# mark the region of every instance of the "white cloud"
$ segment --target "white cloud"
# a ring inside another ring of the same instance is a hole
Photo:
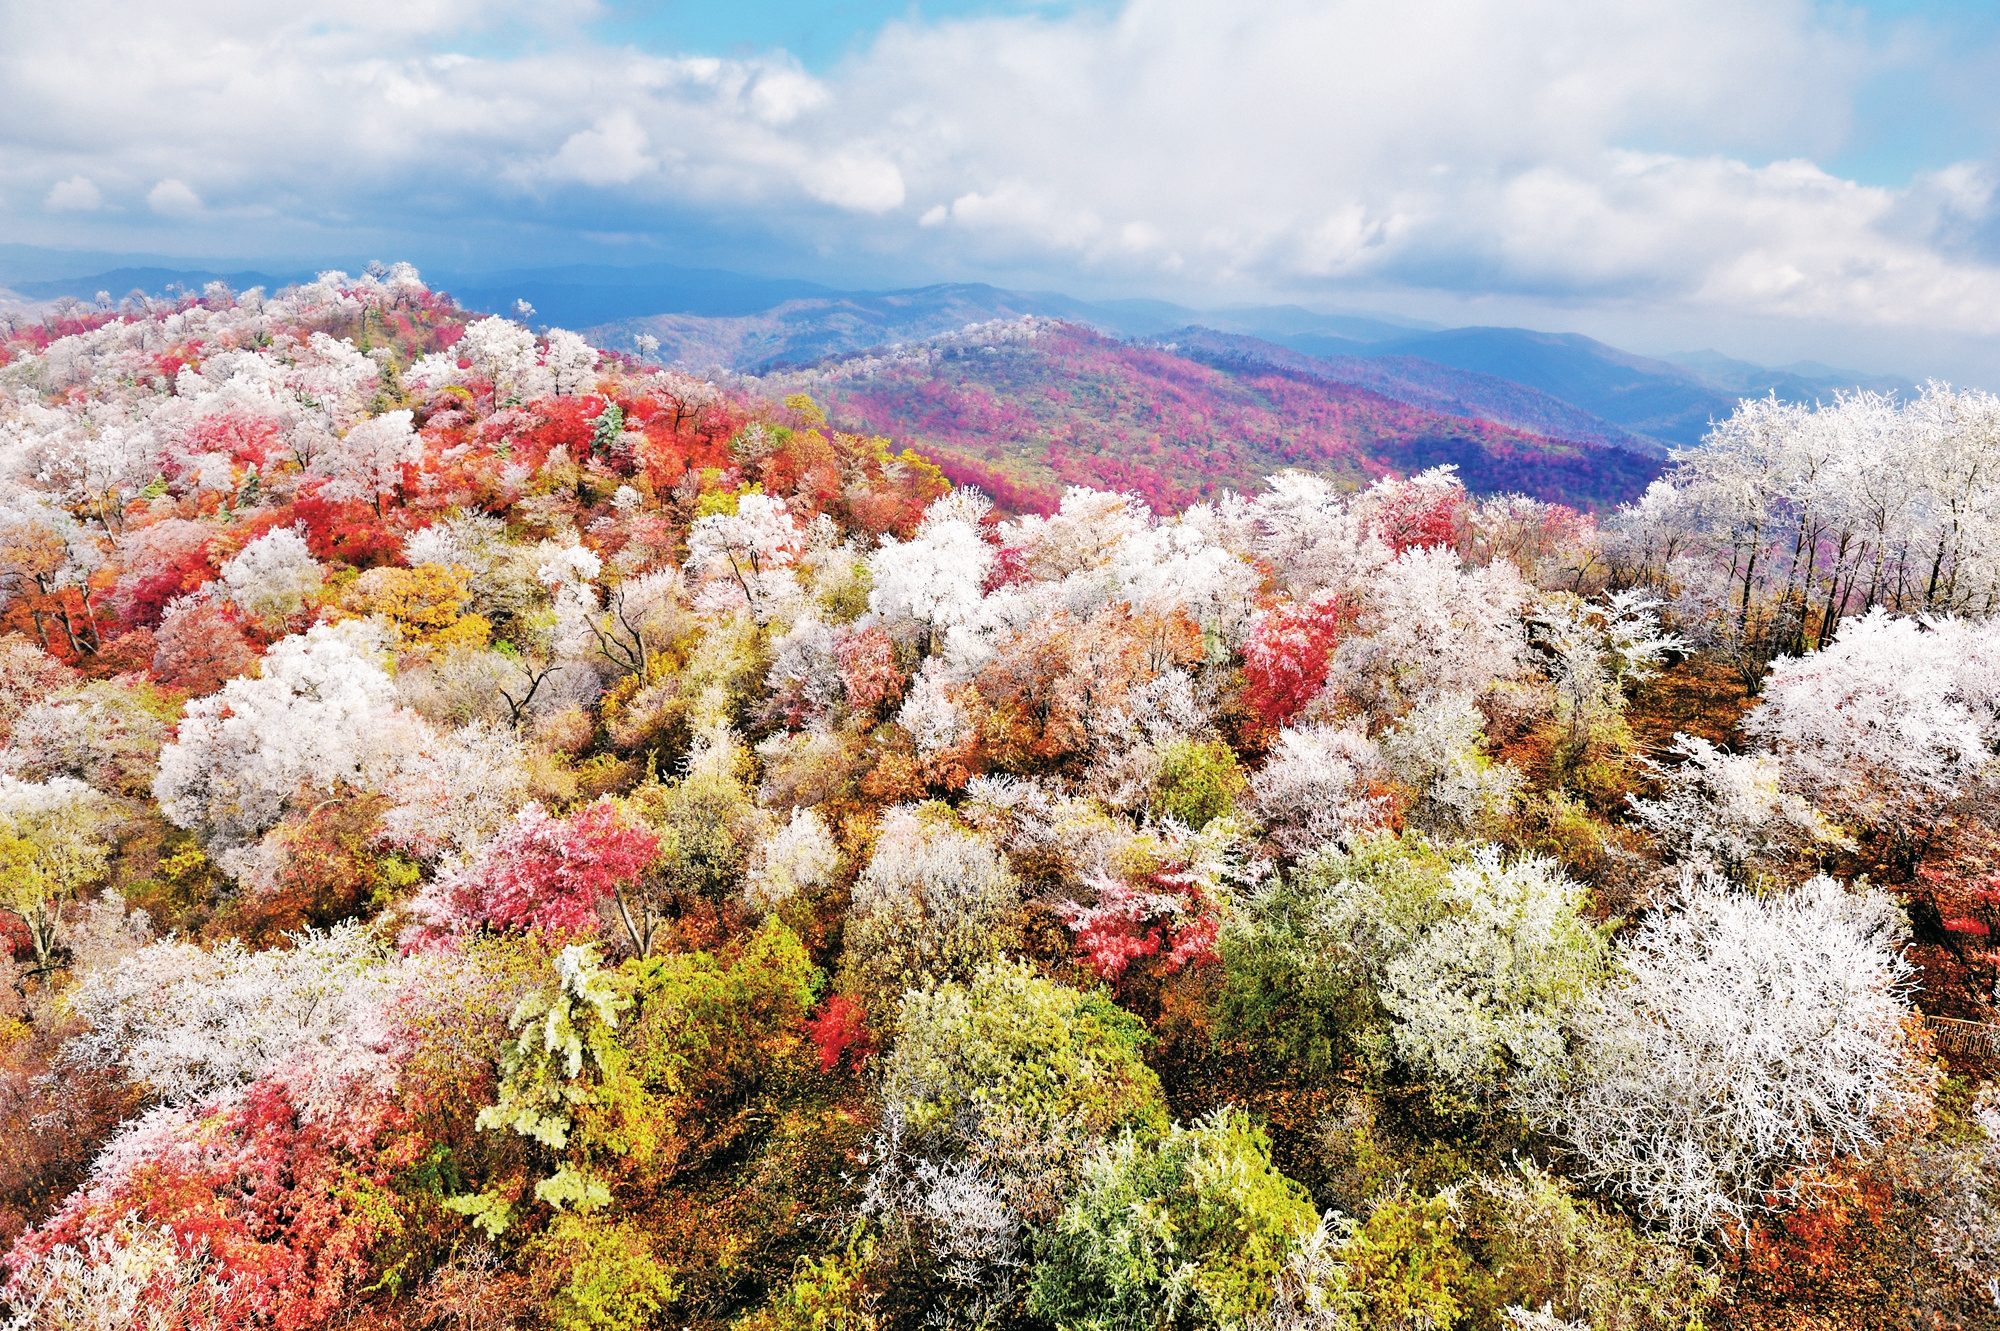
[[[799,170],[800,181],[812,196],[840,208],[869,213],[882,213],[902,206],[906,196],[904,179],[895,164],[871,153],[840,151],[823,158],[809,161]]]
[[[577,233],[636,230],[665,215],[835,253],[868,252],[919,270],[1085,276],[1100,286],[1176,272],[1178,293],[1293,297],[1352,285],[1797,319],[2000,333],[1994,172],[1974,162],[1888,189],[1839,179],[1816,167],[1844,145],[1857,88],[1873,66],[1854,25],[1824,20],[1813,0],[1595,0],[1238,0],[1129,0],[1115,11],[890,25],[873,46],[821,79],[783,55],[732,60],[591,47],[577,25],[591,3],[309,0],[283,8],[194,0],[169,12],[134,0],[76,0],[60,8],[2,0],[10,25],[0,75],[11,96],[0,189],[42,191],[57,176],[88,168],[47,193],[47,209],[84,209],[97,180],[151,180],[154,213],[331,225],[328,218],[405,234],[524,214]],[[545,36],[513,53],[491,39],[534,23]],[[594,187],[574,200],[550,181]],[[82,226],[142,226],[128,216]]]
[[[45,207],[51,211],[94,211],[102,207],[103,201],[100,190],[87,176],[77,175],[53,185],[46,196]]]
[[[192,189],[180,180],[169,178],[158,182],[147,195],[148,206],[157,214],[173,217],[194,215],[201,210],[202,201]]]
[[[548,163],[548,174],[558,179],[569,179],[596,186],[627,184],[657,168],[657,162],[648,154],[649,138],[629,111],[621,111],[600,120],[592,129],[572,134]]]

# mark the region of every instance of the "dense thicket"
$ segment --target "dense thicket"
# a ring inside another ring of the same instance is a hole
[[[832,429],[809,397],[770,402],[453,307],[405,268],[117,311],[76,306],[0,333],[0,1212],[10,1313],[22,1327],[688,1328],[1643,1328],[1993,1325],[2000,1317],[2000,1029],[1993,1012],[2000,902],[2000,401],[1935,387],[1913,402],[1748,403],[1632,507],[1603,522],[1521,496],[1473,496],[1448,468],[1356,486],[1295,471],[1168,515],[1127,494],[1072,488],[1046,511],[1001,512],[912,452]]]

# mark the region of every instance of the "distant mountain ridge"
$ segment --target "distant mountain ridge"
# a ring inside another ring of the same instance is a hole
[[[1890,377],[1855,374],[1816,365],[1821,374],[1812,377],[1793,370],[1774,370],[1710,353],[1685,354],[1676,361],[1640,356],[1583,336],[1512,328],[1467,327],[1357,345],[1311,333],[1276,338],[1289,348],[1322,357],[1412,358],[1529,387],[1628,432],[1682,447],[1698,445],[1712,422],[1728,417],[1743,397],[1762,397],[1773,391],[1786,400],[1830,399],[1835,392],[1862,387],[1911,393],[1917,385]]]
[[[1517,492],[1595,510],[1635,498],[1660,471],[1660,458],[1632,448],[1556,438],[1419,406],[1303,368],[1241,357],[1204,359],[1161,344],[1120,340],[1068,322],[991,323],[888,354],[829,359],[811,367],[779,368],[738,382],[777,398],[805,390],[824,403],[840,428],[886,435],[939,461],[955,482],[980,484],[1011,509],[1047,507],[1067,484],[1133,491],[1164,511],[1227,489],[1255,490],[1270,473],[1294,466],[1358,485],[1380,474],[1452,463],[1475,493]]]
[[[1483,420],[1550,437],[1622,448],[1651,457],[1663,457],[1665,450],[1657,441],[1631,432],[1533,388],[1493,376],[1453,369],[1413,356],[1308,355],[1271,341],[1196,327],[1175,331],[1167,348],[1209,364],[1277,367],[1319,378],[1365,387],[1401,402],[1447,414]]]

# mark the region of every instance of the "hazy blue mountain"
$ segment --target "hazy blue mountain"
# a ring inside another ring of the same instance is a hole
[[[1783,366],[1769,367],[1731,358],[1712,350],[1670,354],[1660,358],[1690,371],[1714,387],[1739,395],[1761,397],[1774,392],[1782,399],[1804,401],[1829,398],[1834,391],[1851,391],[1858,388],[1887,393],[1912,394],[1920,387],[1913,382],[1893,376],[1872,375],[1806,360]]]
[[[464,308],[512,314],[516,301],[525,299],[536,308],[532,322],[576,329],[638,316],[665,313],[717,318],[748,316],[794,300],[840,295],[831,288],[804,280],[762,278],[725,271],[659,264],[633,267],[582,265],[481,274],[425,273],[433,288],[451,293]]]
[[[1534,388],[1622,429],[1676,445],[1698,444],[1713,421],[1728,417],[1742,397],[1762,397],[1773,391],[1787,400],[1827,399],[1836,388],[1868,387],[1909,390],[1903,381],[1816,366],[1771,369],[1704,351],[1668,359],[1636,355],[1579,334],[1559,334],[1512,328],[1470,327],[1356,345],[1336,343],[1316,334],[1278,338],[1286,345],[1315,356],[1412,357]]]
[[[1473,327],[1447,330],[1364,345],[1350,354],[1413,357],[1534,388],[1625,430],[1681,446],[1698,443],[1714,420],[1725,418],[1735,409],[1738,395],[1712,385],[1685,367],[1623,351],[1579,334],[1545,333],[1522,329]],[[1314,354],[1324,354],[1319,344],[1301,345],[1294,339],[1280,339]]]
[[[1176,331],[1167,344],[1182,355],[1223,369],[1265,365],[1326,380],[1365,387],[1402,403],[1452,415],[1488,421],[1548,437],[1608,445],[1656,458],[1666,451],[1656,440],[1631,432],[1542,391],[1512,381],[1412,356],[1310,355],[1271,341],[1195,327]]]
[[[107,292],[115,303],[135,290],[157,297],[172,288],[198,292],[209,283],[220,279],[239,292],[259,285],[270,291],[291,283],[309,279],[311,274],[274,275],[255,271],[224,272],[150,267],[125,267],[73,277],[15,281],[8,284],[11,290],[35,300],[49,300],[68,295],[89,302],[100,292]]]

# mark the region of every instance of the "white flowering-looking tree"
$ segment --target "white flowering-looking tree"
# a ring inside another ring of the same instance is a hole
[[[541,360],[553,392],[559,396],[575,395],[589,389],[601,354],[578,334],[562,329],[550,329],[546,335]]]
[[[124,957],[114,967],[86,974],[70,994],[70,1010],[87,1028],[65,1045],[63,1060],[73,1065],[116,1067],[166,1104],[189,1105],[250,1082],[297,1052],[314,1049],[365,1059],[373,1021],[389,992],[395,971],[383,947],[361,924],[348,922],[325,932],[303,932],[286,948],[251,952],[232,939],[211,950],[174,939],[155,942]]]
[[[232,679],[216,693],[191,704],[174,743],[163,748],[153,792],[168,820],[196,832],[219,853],[254,841],[303,795],[316,801],[342,788],[375,789],[394,768],[401,754],[421,747],[425,723],[397,707],[395,687],[381,666],[379,631],[364,621],[349,621],[281,639],[265,657],[261,677]]]
[[[970,618],[980,603],[983,584],[995,554],[977,528],[987,506],[975,492],[956,491],[933,502],[911,540],[903,543],[886,534],[867,562],[871,580],[868,608],[893,629],[917,634],[926,646],[934,648],[945,630]]]
[[[1762,704],[1746,718],[1743,729],[1767,742],[1804,793],[1835,818],[1884,829],[1903,847],[1913,850],[1948,804],[1989,789],[2000,731],[2000,621],[1918,620],[1889,615],[1879,609],[1845,624],[1832,645],[1802,657],[1781,659],[1771,670]]]
[[[1613,981],[1578,1007],[1572,1020],[1573,1050],[1567,1069],[1528,1088],[1520,1100],[1533,1119],[1567,1145],[1582,1174],[1681,1238],[1712,1237],[1756,1213],[1796,1202],[1835,1158],[1874,1146],[1901,1120],[1928,1112],[1929,1081],[1904,1036],[1913,971],[1901,951],[1902,919],[1893,901],[1877,890],[1854,891],[1822,876],[1787,894],[1762,898],[1690,876],[1680,908],[1655,914],[1622,949]]]
[[[381,514],[383,497],[399,494],[404,481],[404,468],[422,459],[422,444],[413,427],[413,412],[399,409],[363,420],[326,446],[313,463],[314,473],[328,478],[321,493],[334,500],[366,500]]]
[[[1001,953],[1014,934],[1020,901],[1019,882],[987,838],[951,826],[941,810],[901,808],[886,813],[874,854],[854,887],[844,939],[846,987],[862,996],[872,1019],[890,1018],[904,991],[927,980],[963,977]]]
[[[1268,827],[1271,840],[1286,855],[1302,856],[1330,843],[1341,843],[1381,826],[1389,812],[1389,799],[1376,788],[1388,772],[1374,743],[1358,730],[1321,725],[1282,729],[1266,764],[1251,780],[1255,811]]]
[[[783,499],[747,493],[738,499],[736,513],[711,515],[697,520],[689,536],[688,566],[703,580],[700,604],[747,604],[760,620],[767,618],[778,603],[797,592],[791,568],[803,549],[802,534]]]
[[[320,591],[324,575],[301,533],[292,528],[275,528],[250,543],[220,567],[221,578],[229,593],[229,599],[242,610],[264,619],[281,623],[301,610],[308,599]]]

